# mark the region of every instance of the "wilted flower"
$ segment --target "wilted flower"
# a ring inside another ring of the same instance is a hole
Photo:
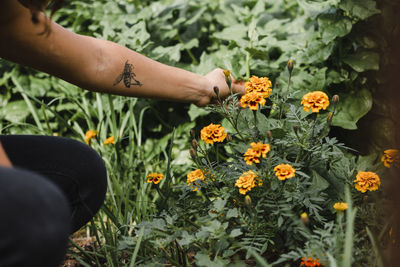
[[[197,186],[199,185],[197,182],[197,180],[204,180],[205,178],[203,173],[201,169],[197,169],[187,174],[187,185],[191,187],[193,191],[197,191]]]
[[[295,176],[295,169],[289,164],[280,164],[276,166],[275,165],[274,171],[276,172],[275,174],[279,180],[285,180],[291,178]]]
[[[347,209],[348,208],[348,204],[344,202],[338,202],[339,203],[335,203],[333,206],[336,211],[343,211]]]
[[[250,170],[242,174],[238,179],[235,184],[235,186],[239,188],[239,193],[241,194],[245,194],[249,191],[256,186],[255,181],[256,177],[257,179],[258,177],[254,172]]]
[[[268,144],[263,144],[260,142],[257,143],[253,142],[249,145],[251,146],[244,154],[244,159],[246,162],[246,164],[251,165],[252,165],[254,161],[256,163],[260,163],[259,157],[260,158],[261,157],[265,158],[267,154],[270,150],[270,145]]]
[[[93,138],[97,135],[97,131],[95,130],[88,130],[85,134],[85,143],[88,144],[89,144],[92,138]]]
[[[320,109],[324,109],[325,110],[329,105],[329,101],[328,97],[324,92],[320,91],[316,91],[305,94],[303,97],[301,103],[304,107],[304,109],[307,113],[311,108],[313,113],[316,113],[320,111]]]
[[[264,98],[267,98],[271,94],[272,90],[271,88],[272,84],[268,77],[262,77],[252,76],[249,80],[249,81],[245,83],[246,94],[249,93],[253,92],[257,92],[262,94]]]
[[[160,183],[160,182],[164,177],[164,175],[160,173],[150,173],[150,174],[146,176],[147,180],[148,183],[152,183],[156,184]]]
[[[112,136],[108,138],[104,141],[104,145],[115,144],[115,141],[114,136]]]
[[[240,100],[241,105],[243,108],[247,108],[245,107],[248,106],[250,110],[256,110],[258,109],[258,105],[264,106],[266,102],[264,95],[258,92],[251,92],[243,95]]]
[[[400,162],[400,158],[399,151],[396,149],[387,149],[389,150],[385,150],[381,160],[384,164],[384,166],[390,168],[393,163],[396,166],[398,166]]]
[[[332,103],[336,103],[339,102],[339,96],[338,95],[334,95],[332,98]]]
[[[211,122],[211,124],[205,127],[201,130],[201,138],[204,142],[208,144],[212,144],[215,142],[223,142],[227,135],[227,133],[225,133],[225,129],[219,124],[212,124]]]
[[[314,259],[310,257],[309,256],[307,260],[305,257],[302,257],[302,259],[301,266],[312,267],[318,266],[322,266],[325,264],[320,263],[320,259],[316,258]]]
[[[355,186],[356,189],[364,193],[368,190],[370,191],[374,191],[378,189],[380,185],[380,180],[379,176],[375,173],[373,172],[369,172],[359,171],[354,182],[356,183]]]

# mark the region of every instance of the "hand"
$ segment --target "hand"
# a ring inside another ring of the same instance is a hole
[[[226,98],[230,93],[229,88],[225,80],[225,76],[221,68],[217,68],[210,72],[205,77],[208,82],[208,86],[209,90],[208,94],[198,101],[195,105],[201,106],[205,106],[212,103],[216,103],[217,97],[213,89],[216,85],[219,89],[219,94],[222,99]],[[231,85],[233,93],[239,93],[240,95],[245,94],[244,81],[238,81],[231,75],[232,84]]]

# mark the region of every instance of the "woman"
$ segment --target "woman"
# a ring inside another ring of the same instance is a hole
[[[103,202],[106,190],[106,174],[104,165],[100,157],[89,147],[79,142],[63,138],[44,136],[0,136],[0,208],[3,216],[0,222],[0,266],[57,266],[64,256],[68,235],[81,227],[91,219]],[[204,106],[212,102],[215,97],[213,87],[218,85],[222,98],[228,94],[228,89],[222,69],[217,69],[203,76],[159,63],[115,43],[72,33],[49,19],[41,12],[47,5],[49,1],[43,0],[1,0],[0,5],[0,58],[35,68],[65,80],[87,90],[128,96],[156,98],[184,102]],[[233,90],[240,93],[244,91],[243,85],[233,81]],[[54,8],[60,1],[55,1]]]

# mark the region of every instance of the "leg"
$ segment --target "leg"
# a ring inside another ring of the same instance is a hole
[[[2,214],[0,222],[0,266],[8,267],[31,266],[35,267],[44,266],[55,267],[59,265],[65,254],[70,228],[70,209],[66,198],[59,188],[45,178],[34,173],[24,170],[12,168],[0,167],[0,209]]]
[[[65,194],[71,206],[72,214],[72,233],[84,225],[91,219],[101,206],[104,200],[107,184],[107,178],[104,164],[100,156],[90,147],[80,142],[70,139],[58,137],[46,136],[20,135],[9,135],[5,136],[0,136],[0,139],[7,154],[13,165],[42,175],[58,186]]]

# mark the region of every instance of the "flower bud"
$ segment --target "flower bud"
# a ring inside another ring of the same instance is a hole
[[[214,91],[218,98],[219,94],[219,88],[216,86],[214,86],[213,89]]]
[[[228,70],[223,70],[223,72],[225,76],[225,78],[230,78],[230,71]]]
[[[289,73],[291,73],[293,69],[294,65],[294,62],[291,58],[288,62],[287,67],[289,71]]]
[[[248,195],[246,195],[245,198],[245,204],[249,206],[251,206],[252,202],[251,197]]]
[[[301,221],[305,224],[308,224],[309,222],[309,218],[307,213],[305,212],[303,212],[300,216]]]
[[[339,101],[339,96],[338,95],[334,95],[332,98],[332,103],[338,103]]]
[[[190,135],[192,139],[195,139],[195,130],[193,129],[190,130]]]
[[[232,134],[228,134],[226,138],[227,143],[228,142],[232,141]]]
[[[294,131],[297,136],[298,130],[299,127],[296,125],[294,125],[293,128]]]
[[[331,112],[328,114],[327,121],[328,125],[330,125],[332,121],[333,116],[333,112]]]
[[[195,160],[197,156],[197,153],[195,149],[191,148],[189,152],[190,152],[190,156],[191,156],[193,160]]]
[[[266,133],[266,137],[269,139],[273,138],[272,137],[272,132],[271,131],[267,131]]]
[[[198,145],[198,141],[196,139],[192,139],[192,140],[191,144],[193,149],[196,150]]]

